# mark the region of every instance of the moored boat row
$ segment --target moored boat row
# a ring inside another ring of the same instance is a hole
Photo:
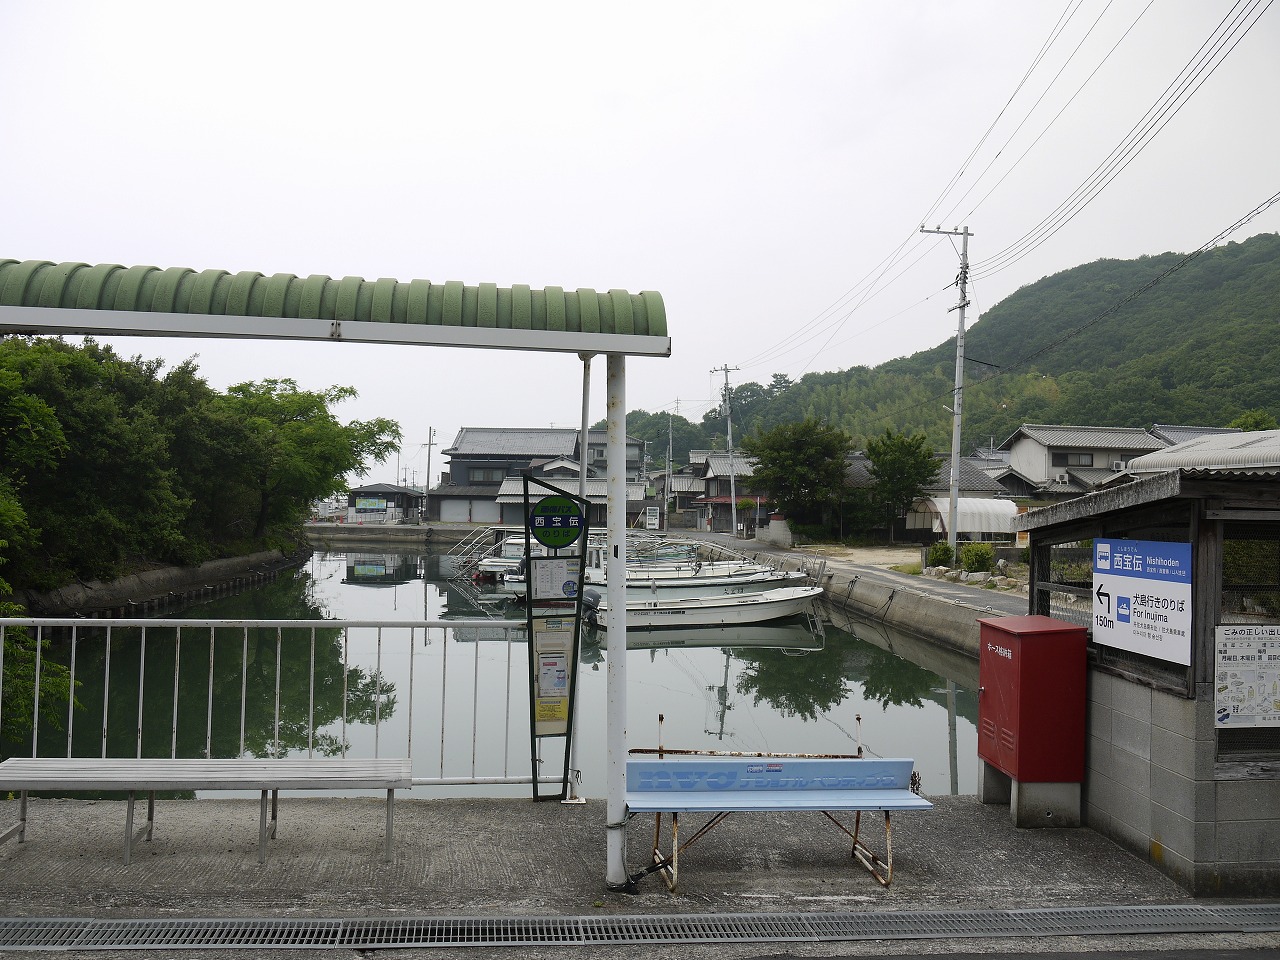
[[[626,629],[684,625],[695,626],[760,623],[804,613],[812,609],[814,602],[823,593],[822,588],[814,586],[792,586],[731,595],[626,601]],[[606,628],[607,601],[597,590],[584,590],[583,604],[588,625],[600,629]]]

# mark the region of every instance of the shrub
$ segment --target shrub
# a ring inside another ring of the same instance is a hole
[[[819,524],[803,524],[789,521],[789,527],[796,544],[817,543],[828,542],[834,539],[826,527]]]
[[[989,572],[994,569],[995,559],[995,550],[990,544],[973,542],[964,544],[960,548],[960,565],[967,572]]]
[[[937,541],[928,548],[926,565],[932,567],[951,567],[953,560],[953,555],[950,544],[945,541]]]

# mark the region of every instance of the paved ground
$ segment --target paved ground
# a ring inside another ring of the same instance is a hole
[[[11,917],[182,918],[554,917],[869,911],[984,911],[1028,908],[1195,903],[1171,880],[1088,829],[1016,830],[1005,808],[983,806],[973,797],[937,797],[932,811],[898,815],[893,822],[894,884],[886,890],[849,859],[843,836],[818,814],[755,814],[732,818],[684,855],[679,892],[670,893],[656,876],[643,880],[634,896],[605,891],[604,801],[575,806],[510,799],[398,800],[394,860],[380,860],[383,805],[379,799],[283,798],[280,835],[265,866],[256,862],[257,801],[215,798],[158,802],[156,839],[138,846],[133,863],[123,866],[123,801],[32,800],[26,843],[0,846],[5,895],[0,914]],[[682,956],[751,957],[1140,949],[1254,949],[1276,946],[1278,934],[1136,935],[1123,938],[945,939],[664,947]],[[629,867],[645,863],[652,821],[636,818],[628,829]],[[637,949],[574,947],[574,956],[629,956]],[[513,956],[559,956],[563,947],[527,948]],[[0,801],[4,824],[17,820],[17,801]],[[425,951],[430,956],[462,955],[459,949]]]

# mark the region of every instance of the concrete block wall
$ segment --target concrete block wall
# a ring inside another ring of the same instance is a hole
[[[1280,778],[1225,779],[1216,767],[1212,690],[1204,688],[1193,701],[1092,669],[1089,673],[1085,785],[1083,793],[1084,823],[1152,863],[1196,895],[1262,896],[1280,894]]]

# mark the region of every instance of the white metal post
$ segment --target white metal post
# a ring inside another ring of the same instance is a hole
[[[579,447],[579,496],[583,501],[587,501],[587,461],[589,437],[591,361],[593,354],[579,354],[583,364],[581,413]],[[576,730],[579,711],[580,698],[576,696],[573,699],[573,710],[570,718],[569,731],[570,743],[568,779],[568,794],[564,802],[580,802],[577,793],[575,775],[578,770],[578,743]],[[590,524],[590,505],[583,507],[587,514],[588,528]],[[581,663],[573,665],[575,671],[581,668]],[[586,544],[582,547],[585,556]]]
[[[627,751],[626,596],[626,440],[625,355],[609,353],[607,360],[607,536],[606,586],[608,597],[606,615],[606,668],[607,698],[606,714],[607,854],[606,885],[612,888],[626,888],[628,881],[625,859],[625,768]]]

